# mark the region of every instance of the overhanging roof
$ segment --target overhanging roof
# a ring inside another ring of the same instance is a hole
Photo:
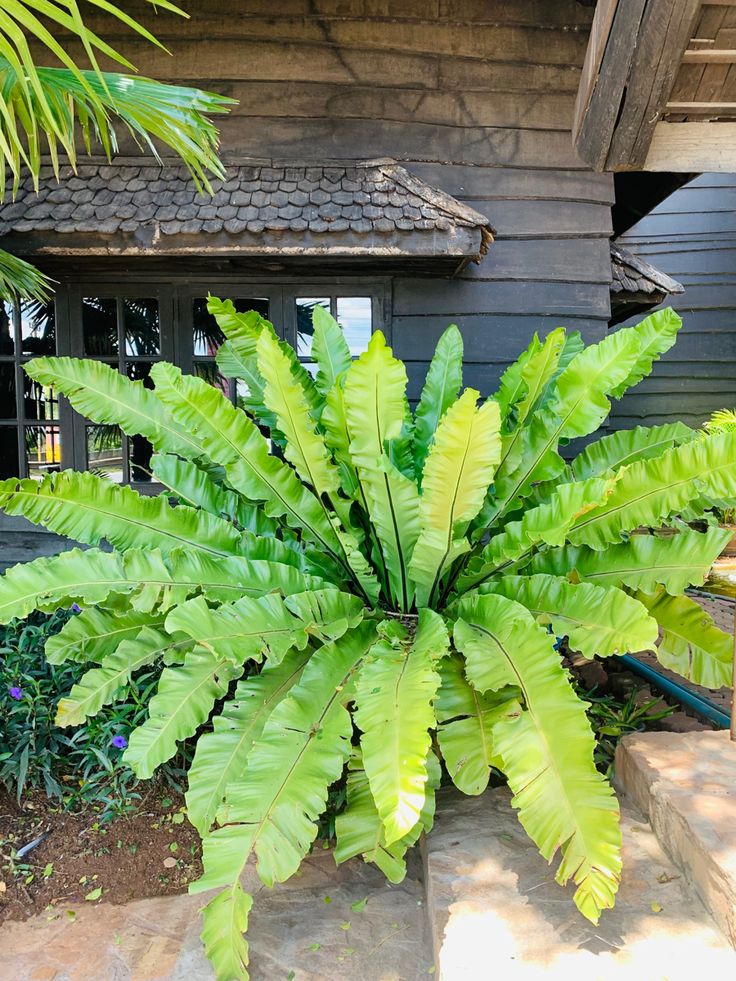
[[[481,260],[494,238],[488,218],[440,190],[425,183],[392,160],[378,160],[336,165],[308,162],[242,161],[228,168],[227,180],[213,182],[213,197],[198,194],[185,168],[178,166],[161,167],[141,160],[106,163],[84,163],[75,174],[67,167],[57,184],[49,167],[45,169],[38,195],[28,180],[24,181],[14,202],[0,207],[0,243],[24,255],[99,254],[111,255],[182,254],[396,258],[446,260],[449,265]]]
[[[611,296],[612,324],[616,324],[663,302],[668,295],[684,294],[685,289],[683,285],[674,279],[615,243],[611,243],[611,263],[612,273]]]

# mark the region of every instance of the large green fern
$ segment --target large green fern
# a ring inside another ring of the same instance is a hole
[[[43,358],[26,366],[31,378],[52,385],[89,419],[149,438],[156,452],[151,465],[165,492],[152,500],[93,476],[65,472],[37,482],[11,480],[0,483],[0,506],[92,547],[14,567],[0,581],[0,620],[78,602],[85,608],[48,646],[49,660],[90,662],[90,669],[60,705],[59,724],[72,726],[124,694],[132,672],[157,662],[162,670],[148,720],[130,735],[126,760],[143,777],[174,753],[179,740],[201,733],[189,775],[188,812],[204,840],[204,875],[194,890],[221,889],[205,910],[203,942],[221,981],[247,978],[246,930],[252,899],[242,890],[241,873],[250,860],[267,886],[293,875],[313,843],[330,784],[347,777],[347,805],[336,821],[336,861],[362,855],[398,882],[405,871],[404,854],[431,825],[442,760],[450,779],[466,794],[481,794],[495,769],[506,775],[524,827],[549,862],[558,857],[557,880],[574,880],[579,910],[594,922],[614,901],[621,870],[617,799],[593,763],[594,736],[557,652],[556,636],[590,659],[637,649],[657,650],[662,663],[707,686],[729,683],[731,653],[727,638],[682,593],[703,580],[728,533],[688,528],[687,517],[736,498],[736,434],[696,435],[681,423],[602,436],[569,463],[559,450],[569,439],[593,434],[617,399],[673,344],[681,320],[664,310],[587,348],[560,328],[533,342],[504,375],[495,399],[462,387],[462,339],[454,326],[440,339],[415,413],[408,406],[406,370],[377,331],[363,356],[353,361],[339,326],[317,307],[312,355],[318,367],[314,381],[268,322],[212,297],[209,306],[227,338],[217,357],[223,374],[246,382],[244,409],[234,408],[219,391],[163,362],[152,369],[152,391],[93,362]]]

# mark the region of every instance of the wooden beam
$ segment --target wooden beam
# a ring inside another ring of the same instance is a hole
[[[736,62],[736,50],[732,49],[689,49],[684,52],[682,59],[682,64],[731,64]]]
[[[638,41],[627,80],[621,110],[612,139],[606,162],[606,169],[638,169],[643,166],[656,126],[672,91],[682,58],[696,27],[702,0],[648,0],[642,19]]]
[[[736,116],[736,102],[668,102],[666,108],[667,113],[676,113],[688,115],[703,115],[707,116],[730,115]]]
[[[655,128],[654,136],[642,170],[650,171],[685,172],[714,172],[731,173],[736,172],[736,123],[722,122],[695,122],[675,123],[659,122]]]
[[[639,31],[646,0],[600,0],[596,7],[576,101],[573,124],[573,140],[576,148],[586,162],[597,171],[603,170],[613,134]]]

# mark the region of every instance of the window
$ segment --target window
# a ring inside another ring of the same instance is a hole
[[[342,326],[354,358],[366,347],[373,329],[385,326],[386,283],[382,281],[283,283],[247,284],[234,279],[215,283],[149,282],[144,284],[93,282],[57,290],[55,305],[0,306],[0,476],[40,476],[63,467],[92,470],[116,482],[157,490],[150,473],[152,446],[142,437],[127,437],[115,426],[95,425],[71,409],[65,400],[26,377],[22,364],[34,355],[55,353],[99,360],[151,388],[150,369],[155,360],[165,359],[215,385],[235,403],[245,393],[240,382],[221,376],[215,358],[224,338],[214,318],[207,312],[207,292],[232,300],[238,312],[254,310],[273,322],[277,331],[293,345],[305,366],[311,371],[312,311],[317,304],[330,311]]]
[[[56,352],[56,319],[54,303],[27,302],[21,305],[0,302],[0,478],[19,476],[37,478],[62,467],[59,403],[53,390],[35,382],[26,375],[21,366],[32,357]]]

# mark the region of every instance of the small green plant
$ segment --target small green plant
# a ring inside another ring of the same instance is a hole
[[[583,702],[588,703],[587,714],[596,739],[596,744],[594,756],[597,767],[609,779],[613,778],[616,747],[624,735],[656,727],[656,723],[667,717],[676,711],[676,706],[662,706],[661,698],[654,698],[642,703],[637,702],[637,692],[632,692],[623,700],[611,695],[598,695],[594,692],[577,690]]]
[[[122,700],[70,731],[59,728],[55,721],[61,696],[83,678],[87,667],[70,659],[58,665],[49,663],[44,654],[45,646],[75,617],[72,609],[59,609],[50,614],[34,612],[25,620],[13,620],[0,628],[0,711],[2,715],[0,751],[0,782],[20,801],[27,791],[41,786],[49,797],[60,799],[65,807],[88,805],[99,808],[106,819],[130,809],[140,796],[136,789],[139,781],[129,766],[122,761],[122,751],[128,743],[121,733],[128,733],[146,718],[148,700],[158,681],[158,674],[141,670],[127,686]],[[180,786],[188,760],[185,749],[161,772],[164,779]]]
[[[596,431],[618,399],[674,344],[681,319],[666,309],[589,347],[560,327],[532,343],[505,373],[493,399],[462,387],[463,338],[452,326],[440,338],[415,412],[407,402],[407,372],[378,331],[355,362],[339,326],[320,306],[313,309],[313,378],[267,320],[211,297],[208,306],[227,338],[216,356],[221,373],[244,382],[242,408],[233,406],[220,390],[163,362],[151,367],[152,390],[95,361],[41,358],[25,366],[31,378],[62,393],[90,420],[152,441],[152,470],[167,492],[154,499],[86,472],[0,482],[0,507],[93,547],[17,566],[0,579],[0,619],[76,601],[88,607],[45,645],[51,663],[73,659],[90,667],[58,705],[57,722],[77,726],[125,693],[130,678],[143,669],[160,673],[146,720],[131,731],[124,759],[144,779],[176,754],[179,742],[198,735],[187,795],[187,816],[202,835],[204,873],[192,891],[220,890],[204,909],[203,943],[221,981],[247,978],[247,922],[252,903],[240,880],[250,859],[267,887],[293,876],[315,840],[330,788],[345,780],[347,806],[334,817],[337,862],[361,855],[397,882],[405,875],[405,852],[432,824],[441,762],[460,791],[480,795],[497,769],[507,778],[521,823],[549,862],[558,855],[557,882],[575,881],[575,904],[592,922],[613,905],[621,873],[621,837],[617,799],[594,759],[595,741],[584,705],[569,682],[555,637],[588,658],[644,649],[697,683],[713,688],[731,682],[731,643],[683,592],[703,580],[729,533],[713,526],[700,534],[681,519],[736,495],[736,433],[701,438],[681,423],[603,435],[566,464],[558,448]],[[670,536],[629,534],[640,527],[674,529]]]

